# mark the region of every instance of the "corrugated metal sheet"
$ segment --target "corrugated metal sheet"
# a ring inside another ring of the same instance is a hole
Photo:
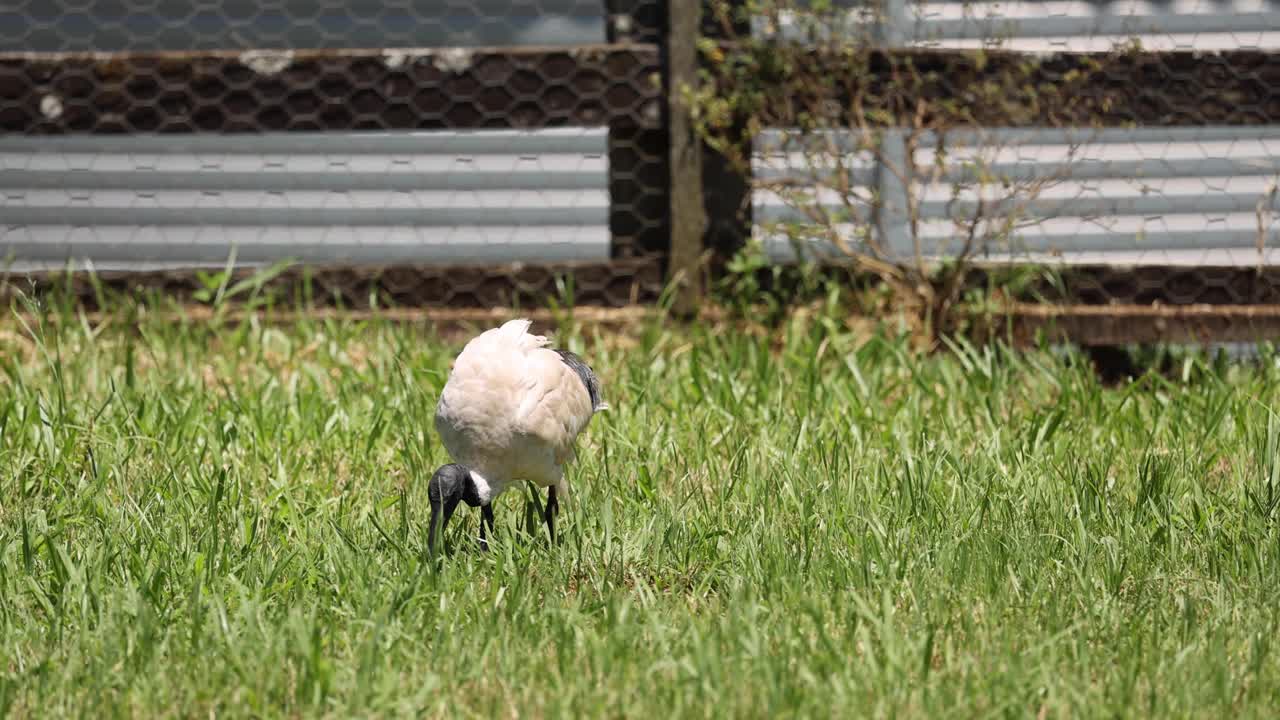
[[[831,4],[846,10],[818,27],[794,14],[786,14],[777,28],[758,20],[754,28],[757,34],[767,33],[797,41],[823,37],[876,34],[891,45],[958,48],[992,46],[1029,52],[1106,51],[1118,44],[1136,42],[1148,50],[1190,49],[1207,50],[1243,48],[1280,49],[1280,3],[1275,0],[1019,0],[886,0],[881,25],[877,26],[866,2],[839,0]]]
[[[17,267],[56,267],[88,261],[100,269],[216,265],[225,262],[234,246],[238,262],[264,263],[286,258],[315,263],[476,263],[602,260],[610,257],[606,130],[569,128],[529,132],[505,131],[304,134],[292,133],[239,136],[0,137],[0,254]]]
[[[1255,264],[1259,259],[1259,243],[1277,245],[1275,184],[1280,177],[1280,127],[1210,127],[1196,128],[1077,130],[1028,130],[998,129],[947,135],[945,162],[937,163],[936,137],[921,137],[915,160],[917,172],[909,190],[918,201],[919,236],[926,255],[937,256],[955,252],[964,228],[977,217],[1001,223],[1013,212],[1017,226],[1008,245],[991,248],[987,259],[1056,258],[1071,262]],[[878,171],[869,153],[850,154],[843,159],[851,192],[868,198],[875,194],[899,205],[888,207],[886,233],[900,252],[912,249],[909,214],[902,205],[907,190],[899,171]],[[835,187],[827,170],[811,168],[794,135],[773,130],[760,138],[755,166],[759,179],[788,177],[813,186]],[[781,262],[795,260],[795,250],[771,223],[804,223],[807,218],[776,195],[759,190],[754,199],[756,221],[772,255]],[[851,241],[868,227],[842,211],[841,196],[825,191],[816,198],[838,222],[843,237]],[[837,136],[839,148],[852,151],[853,137]],[[1280,255],[1268,248],[1261,255],[1266,262],[1280,261]],[[827,251],[822,243],[811,242],[809,251]],[[977,199],[985,199],[980,215]]]
[[[1012,2],[961,2],[930,0],[908,4],[910,21],[908,36],[917,44],[947,47],[970,47],[995,44],[1012,49],[1031,51],[1106,51],[1118,43],[1135,41],[1148,50],[1189,49],[1280,48],[1280,3],[1269,0],[1195,0],[1090,2],[1083,0],[1020,0]]]
[[[0,4],[0,51],[24,52],[205,50],[220,49],[279,49],[494,46],[515,45],[569,45],[603,43],[606,37],[604,3],[597,0],[476,0],[446,3],[435,0],[327,0],[225,0],[214,3],[189,0],[154,0],[141,9],[115,0],[36,0],[10,8],[12,2]]]
[[[1027,258],[1088,262],[1191,264],[1251,264],[1280,262],[1280,254],[1265,246],[1276,244],[1274,184],[1280,171],[1280,128],[1196,128],[1087,131],[991,129],[964,137],[950,134],[947,167],[934,168],[930,138],[924,138],[916,161],[922,177],[908,183],[867,154],[845,157],[852,193],[885,198],[887,207],[881,227],[894,248],[904,251],[914,247],[905,204],[908,193],[919,200],[919,239],[928,256],[954,252],[960,231],[954,220],[973,217],[979,192],[986,196],[985,215],[997,216],[1001,197],[1020,219],[1010,247],[988,254],[993,261]],[[758,18],[753,31],[801,42],[862,35],[890,45],[956,48],[994,46],[1026,52],[1076,52],[1108,50],[1120,44],[1136,44],[1148,50],[1280,49],[1280,0],[1014,0],[1010,2],[943,0],[886,0],[884,12],[877,19],[864,1],[839,0],[833,4],[846,10],[816,26],[801,15],[785,15],[776,27]],[[806,162],[784,131],[771,131],[757,147],[756,169],[762,178],[784,174],[805,182]],[[791,262],[795,249],[768,225],[779,221],[802,222],[806,219],[766,192],[755,196],[757,230],[776,259]],[[1019,191],[971,187],[978,168],[991,177],[1009,179]],[[842,237],[855,238],[868,229],[866,222],[838,222]],[[904,152],[901,135],[890,134],[882,157]],[[828,210],[839,209],[839,198],[828,192],[817,198]],[[831,252],[822,243],[806,242],[800,251]],[[1029,197],[1034,178],[1055,178]]]

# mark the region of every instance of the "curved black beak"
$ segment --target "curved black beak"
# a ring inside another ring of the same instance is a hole
[[[446,503],[431,501],[431,515],[428,542],[428,548],[434,555],[437,532],[442,534],[458,504],[456,499],[451,502]]]

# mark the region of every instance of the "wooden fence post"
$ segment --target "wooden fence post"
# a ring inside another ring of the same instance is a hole
[[[703,147],[694,127],[691,111],[683,93],[696,85],[698,68],[697,40],[702,2],[691,0],[668,0],[667,74],[670,186],[670,252],[668,266],[668,279],[677,283],[673,309],[679,315],[690,316],[696,313],[703,294],[701,261],[707,222],[703,193]]]

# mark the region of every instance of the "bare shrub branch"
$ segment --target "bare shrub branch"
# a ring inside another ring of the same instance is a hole
[[[1001,174],[998,166],[1017,143],[991,128],[1003,125],[1052,124],[1071,109],[1070,94],[1086,73],[1073,71],[1057,76],[1045,70],[1042,58],[978,51],[963,55],[885,49],[877,45],[874,23],[831,9],[829,3],[788,0],[756,0],[740,11],[723,2],[713,3],[713,21],[720,37],[700,43],[705,63],[701,86],[694,91],[700,132],[742,172],[751,172],[753,159],[765,167],[753,175],[752,188],[786,207],[778,222],[761,223],[771,236],[786,236],[799,256],[873,273],[943,329],[975,259],[1001,248],[1012,254],[1015,234],[1054,215],[1052,204],[1041,201],[1045,192],[1067,178],[1080,146],[1075,144],[1054,172]],[[777,147],[757,147],[754,159],[742,139],[760,138],[764,129],[776,129]],[[943,213],[928,197],[947,187]],[[974,147],[965,148],[951,136],[963,129]],[[928,238],[949,226],[935,247]]]

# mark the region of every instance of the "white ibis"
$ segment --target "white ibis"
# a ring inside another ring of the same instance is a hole
[[[480,546],[487,548],[486,529],[493,530],[492,501],[517,481],[526,480],[548,489],[545,519],[551,538],[555,542],[555,517],[559,507],[557,492],[565,495],[564,466],[575,458],[574,443],[595,413],[609,407],[601,401],[599,381],[589,366],[573,352],[548,347],[548,339],[528,333],[530,320],[518,319],[484,332],[469,341],[455,360],[437,407],[435,426],[454,463],[444,465],[435,472],[428,487],[431,515],[428,545],[434,551],[437,530],[442,534],[459,502],[481,509]]]

